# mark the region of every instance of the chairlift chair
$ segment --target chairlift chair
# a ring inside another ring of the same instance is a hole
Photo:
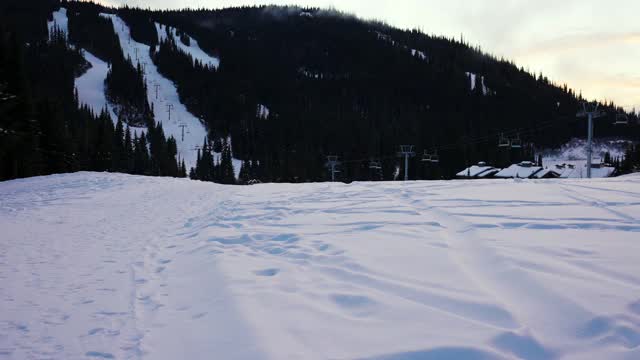
[[[424,153],[421,161],[424,162],[435,163],[439,163],[439,155],[438,155],[436,150],[432,151],[434,152],[429,152],[428,150],[424,150]]]
[[[382,165],[381,165],[380,161],[372,159],[369,164],[369,168],[374,170],[378,170],[382,169]]]
[[[522,141],[519,137],[519,135],[512,139],[511,140],[511,148],[522,148]]]
[[[618,114],[616,114],[616,119],[614,123],[614,125],[628,125],[629,123],[628,117],[626,114],[622,113]]]
[[[430,162],[431,160],[431,155],[429,151],[425,149],[421,160],[423,162]]]
[[[511,147],[511,143],[509,139],[507,138],[502,134],[501,135],[499,139],[499,144],[498,146],[502,148]]]
[[[436,164],[440,162],[440,159],[437,150],[433,150],[435,151],[431,154],[430,162]]]

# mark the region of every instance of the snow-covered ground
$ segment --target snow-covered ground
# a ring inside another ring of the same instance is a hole
[[[0,359],[80,358],[163,359],[636,359],[640,357],[640,176],[588,180],[484,180],[452,182],[277,184],[237,187],[181,180],[100,173],[79,173],[0,182]]]

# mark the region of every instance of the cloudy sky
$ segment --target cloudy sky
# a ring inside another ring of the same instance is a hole
[[[392,25],[403,28],[418,28],[429,34],[463,37],[472,44],[479,45],[486,51],[515,60],[517,64],[536,72],[541,72],[558,83],[566,83],[571,87],[582,92],[587,97],[613,101],[629,110],[633,107],[640,110],[640,1],[636,0],[389,0],[162,0],[100,0],[107,5],[123,5],[158,8],[206,7],[210,8],[262,4],[294,4],[303,6],[332,7],[352,13],[362,18],[383,20]]]

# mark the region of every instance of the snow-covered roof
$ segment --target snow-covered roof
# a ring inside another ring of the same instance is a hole
[[[492,169],[485,171],[475,176],[475,177],[480,178],[485,178],[494,176],[497,173],[502,169],[496,168],[492,168]]]
[[[471,166],[471,167],[465,169],[457,174],[458,177],[466,177],[470,178],[477,177],[487,177],[495,174],[501,170],[487,165],[483,163],[479,163],[481,164]]]
[[[540,172],[543,168],[539,166],[535,166],[532,162],[523,162],[518,164],[514,164],[507,168],[502,170],[495,175],[495,177],[500,178],[529,178],[533,177],[536,173]]]
[[[550,169],[546,168],[548,169],[543,169],[533,175],[534,178],[538,178],[539,179],[551,177],[555,178],[560,177],[560,173],[551,169]]]

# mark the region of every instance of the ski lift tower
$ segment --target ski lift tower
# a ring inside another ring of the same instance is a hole
[[[160,84],[156,83],[153,84],[155,85],[153,85],[155,89],[155,97],[157,101],[158,99],[158,92],[160,88]]]
[[[185,128],[188,128],[188,125],[185,123],[181,122],[179,126],[180,127],[182,131],[181,132],[181,136],[182,142],[184,142]]]
[[[174,107],[174,105],[172,104],[167,104],[166,107],[167,105],[168,118],[169,122],[171,119],[171,112]]]
[[[607,115],[605,112],[599,110],[599,103],[592,103],[582,102],[582,109],[577,113],[577,117],[588,117],[588,132],[587,155],[587,178],[591,178],[592,168],[592,158],[593,124],[593,119],[599,118]]]
[[[398,156],[400,157],[404,157],[404,161],[405,165],[404,170],[404,181],[408,181],[409,175],[408,176],[409,157],[413,157],[415,156],[415,152],[413,150],[414,146],[412,145],[400,145],[400,152],[398,152]]]

